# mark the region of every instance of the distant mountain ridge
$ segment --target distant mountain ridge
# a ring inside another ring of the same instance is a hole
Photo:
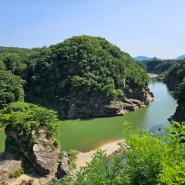
[[[152,60],[154,57],[140,56],[136,56],[138,57],[134,57],[135,60],[140,61]],[[176,60],[180,60],[185,58],[185,54],[183,55],[181,55],[173,59]],[[157,59],[163,60],[165,59],[158,58]]]
[[[133,58],[138,61],[152,60],[154,58],[143,56],[138,56]]]
[[[175,57],[175,60],[180,60],[185,58],[185,54],[180,56],[179,55],[176,59]]]

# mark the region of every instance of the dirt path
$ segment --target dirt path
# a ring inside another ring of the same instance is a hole
[[[120,142],[124,142],[124,140],[118,140],[111,142],[103,145],[94,150],[90,150],[92,151],[82,153],[82,152],[77,155],[76,164],[77,170],[76,168],[77,172],[80,168],[81,167],[86,165],[86,163],[89,163],[92,159],[92,155],[97,152],[98,149],[106,150],[104,151],[108,154],[107,155],[113,154],[112,153],[119,148],[118,143]]]

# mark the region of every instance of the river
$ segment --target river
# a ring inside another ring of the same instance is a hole
[[[84,120],[80,119],[72,120],[68,120],[64,121],[60,128],[61,131],[59,139],[62,144],[62,149],[65,150],[74,149],[82,151],[88,151],[108,142],[119,139],[124,138],[122,134],[123,126],[123,122],[128,121],[133,123],[134,127],[137,127],[141,129],[146,129],[152,131],[163,128],[165,124],[169,124],[168,118],[174,114],[177,104],[173,97],[168,90],[166,85],[162,82],[157,81],[156,78],[152,78],[149,85],[150,91],[154,93],[155,100],[145,107],[135,112],[131,112],[123,116],[119,116],[106,118],[97,118]]]
[[[123,127],[123,122],[128,121],[133,123],[134,127],[137,127],[141,129],[146,129],[152,131],[156,130],[163,127],[164,125],[169,123],[168,120],[169,117],[174,114],[177,105],[176,102],[168,90],[166,85],[162,82],[156,81],[156,78],[151,78],[151,81],[149,85],[150,91],[154,93],[155,100],[145,107],[135,112],[131,112],[123,116],[119,116],[104,118],[81,119],[69,120],[63,121],[59,129],[59,135],[58,139],[61,144],[62,151],[63,150],[69,151],[67,150],[73,149],[85,152],[94,149],[99,146],[105,143],[124,138],[122,133]],[[4,133],[0,132],[0,152],[5,148],[1,146],[4,145]]]

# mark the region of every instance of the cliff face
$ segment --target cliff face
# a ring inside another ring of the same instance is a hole
[[[180,79],[178,77],[174,76],[168,76],[163,79],[164,83],[166,83],[169,90],[171,91],[175,91],[177,87],[180,82]]]
[[[103,117],[112,116],[123,115],[128,112],[131,111],[135,111],[149,104],[149,102],[153,101],[154,97],[153,93],[150,92],[148,88],[147,89],[139,91],[134,92],[126,97],[128,97],[129,98],[120,99],[116,98],[110,99],[103,97],[98,97],[100,98],[95,97],[80,99],[74,99],[76,98],[71,99],[70,103],[69,104],[69,109],[67,117],[69,118],[88,117]]]
[[[172,117],[173,120],[180,122],[185,121],[185,110],[184,93],[184,88],[182,83],[183,83],[184,74],[185,74],[184,66],[180,65],[179,66],[175,68],[175,67],[170,70],[173,72],[169,72],[167,76],[165,77],[164,82],[166,83],[169,90],[174,91],[174,96],[177,101],[178,105],[174,114]]]
[[[181,122],[185,121],[185,105],[183,104],[179,104],[177,107],[175,112],[173,116],[172,115],[172,119],[176,121]]]

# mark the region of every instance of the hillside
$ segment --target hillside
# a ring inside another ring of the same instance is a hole
[[[137,61],[145,61],[152,60],[156,57],[151,58],[153,57],[142,56],[138,56],[133,58]],[[181,60],[185,58],[185,54],[184,54],[182,55],[181,55],[175,58],[165,58],[167,59],[161,58],[156,58],[159,60]]]
[[[176,56],[175,60],[180,60],[185,59],[185,55],[181,55],[177,57]]]
[[[21,54],[26,51],[20,48],[8,48],[8,51],[13,49],[15,56],[9,55],[3,55],[1,51],[0,51],[3,63],[5,64],[5,68],[12,71],[16,75],[20,76],[27,82],[24,86],[25,94],[25,101],[30,102],[54,109],[58,111],[60,117],[67,118],[84,117],[111,116],[121,114],[131,110],[136,110],[149,102],[148,96],[152,96],[148,92],[147,86],[148,78],[147,74],[142,68],[137,65],[130,55],[120,50],[120,49],[104,39],[99,37],[83,36],[74,36],[74,37],[67,39],[63,42],[47,47],[40,48],[29,50],[29,53]],[[20,52],[15,52],[16,49]]]
[[[139,61],[152,60],[154,58],[143,56],[138,56],[133,58],[137,61]]]
[[[122,102],[127,98],[132,98],[140,100],[144,103],[146,103],[145,93],[136,96],[137,92],[145,91],[147,86],[148,78],[146,72],[140,68],[128,54],[123,52],[118,48],[102,38],[86,36],[81,36],[68,39],[61,43],[45,48],[44,55],[43,53],[32,60],[37,61],[31,71],[32,75],[28,76],[26,89],[27,95],[27,100],[35,101],[35,97],[37,97],[41,103],[50,101],[49,106],[53,103],[63,117],[71,118],[78,117],[92,117],[122,114],[121,111],[129,111]],[[44,106],[48,106],[48,102],[47,104]],[[129,105],[127,102],[127,108]],[[130,104],[131,107],[132,102]]]

